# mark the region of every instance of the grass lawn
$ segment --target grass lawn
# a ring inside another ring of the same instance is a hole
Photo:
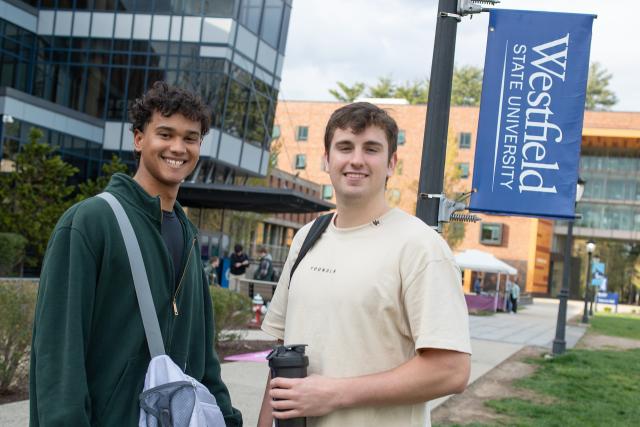
[[[528,401],[512,398],[490,401],[485,404],[500,413],[511,417],[508,425],[529,426],[619,426],[636,425],[640,417],[640,406],[638,402],[640,394],[640,349],[626,351],[580,350],[573,350],[562,356],[549,360],[535,360],[541,366],[532,376],[516,382],[515,386],[531,390],[542,396],[541,402]]]
[[[564,355],[549,360],[535,359],[530,362],[539,365],[539,369],[531,376],[515,382],[514,386],[535,392],[539,398],[525,400],[518,398],[509,398],[489,401],[484,404],[509,418],[503,425],[524,426],[625,426],[638,425],[640,416],[640,349],[624,351],[606,350],[571,350]],[[599,315],[592,320],[592,331],[602,334],[640,339],[640,316],[626,315]]]
[[[613,336],[636,339],[640,340],[640,315],[626,314],[602,314],[598,313],[595,317],[591,319],[591,330],[596,333]]]

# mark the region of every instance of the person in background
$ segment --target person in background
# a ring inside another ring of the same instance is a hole
[[[505,299],[504,299],[506,304],[505,311],[507,313],[511,312],[512,308],[511,296],[511,292],[513,287],[513,282],[509,279],[511,278],[507,277],[505,285]]]
[[[520,297],[520,288],[516,280],[513,284],[511,291],[511,297],[512,313],[517,313],[519,297]]]
[[[476,295],[480,295],[482,287],[481,286],[481,280],[479,275],[477,275],[474,282],[473,286],[473,290]]]
[[[273,277],[273,260],[266,247],[262,246],[257,251],[260,258],[260,262],[259,266],[254,275],[254,279],[266,281],[271,281]]]
[[[237,243],[234,247],[234,252],[231,254],[230,259],[231,264],[230,268],[229,281],[229,289],[238,292],[240,289],[240,279],[245,277],[246,270],[249,265],[249,260],[247,255],[243,251],[243,246]]]
[[[212,256],[209,261],[204,270],[207,277],[210,285],[219,285],[217,276],[217,272],[219,267],[219,258],[216,256]]]

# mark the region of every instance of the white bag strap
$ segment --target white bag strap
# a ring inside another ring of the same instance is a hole
[[[145,268],[139,244],[130,221],[120,202],[110,193],[104,192],[97,195],[108,203],[113,211],[117,220],[125,245],[129,260],[139,307],[150,353],[151,358],[165,354],[165,350],[157,316],[155,309]]]

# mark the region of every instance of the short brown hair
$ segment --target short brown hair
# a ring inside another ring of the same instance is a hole
[[[331,116],[326,126],[324,140],[326,154],[329,154],[330,145],[336,129],[351,129],[353,133],[358,134],[364,131],[369,127],[374,126],[378,127],[385,132],[389,150],[389,160],[397,149],[398,127],[394,119],[384,110],[368,102],[356,102],[342,107],[336,110]]]

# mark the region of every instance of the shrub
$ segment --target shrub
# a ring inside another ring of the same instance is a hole
[[[249,297],[227,289],[214,286],[210,286],[210,290],[212,299],[214,314],[215,338],[215,342],[237,339],[240,337],[236,330],[245,328],[252,315],[251,306],[251,300]]]
[[[25,254],[25,249],[27,241],[23,236],[15,233],[0,233],[0,276],[8,276],[12,275],[16,272],[16,268],[23,262]]]
[[[0,281],[0,330],[0,393],[7,393],[11,387],[26,376],[26,372],[24,368],[27,364],[32,335],[32,327],[37,295],[37,285],[32,281],[13,280],[11,281]]]

